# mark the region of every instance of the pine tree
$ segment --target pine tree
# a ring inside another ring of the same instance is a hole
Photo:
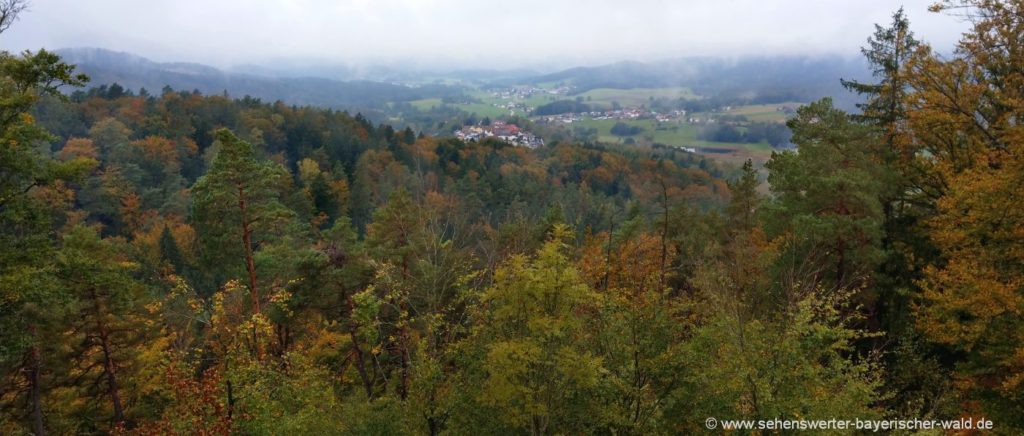
[[[875,32],[868,40],[868,46],[861,49],[871,68],[877,84],[842,80],[844,87],[866,98],[865,102],[858,105],[862,112],[852,117],[877,128],[878,136],[868,144],[873,155],[885,169],[883,176],[884,186],[879,199],[883,209],[883,226],[882,249],[887,259],[881,264],[879,278],[881,286],[890,289],[881,297],[882,301],[879,317],[884,327],[895,332],[906,329],[906,291],[914,288],[913,281],[918,278],[920,270],[935,250],[925,242],[919,221],[931,211],[920,206],[920,190],[915,188],[915,171],[912,166],[914,153],[907,127],[908,109],[907,96],[910,91],[911,62],[921,44],[914,36],[902,7],[892,15],[892,20],[888,27],[875,26]]]
[[[323,214],[327,218],[322,225],[329,226],[337,218],[340,207],[338,203],[338,196],[334,190],[330,186],[324,173],[322,172],[314,177],[308,189],[315,211]]]
[[[796,117],[788,123],[794,134],[793,140],[799,147],[799,152],[790,151],[774,152],[766,166],[769,170],[768,179],[776,200],[768,206],[766,228],[770,237],[789,236],[793,257],[814,266],[809,277],[799,278],[806,283],[821,283],[828,289],[859,288],[870,283],[881,256],[880,247],[882,208],[879,200],[884,170],[872,157],[866,145],[872,138],[870,127],[850,120],[846,113],[833,107],[830,99],[824,99],[799,109]]]
[[[0,379],[5,391],[0,397],[0,409],[15,410],[14,416],[36,435],[47,434],[43,407],[47,376],[43,362],[52,359],[61,315],[67,299],[56,281],[53,259],[52,218],[56,209],[31,194],[53,187],[56,181],[79,177],[94,167],[95,160],[87,156],[58,163],[39,153],[34,143],[53,139],[36,124],[29,113],[34,104],[43,96],[66,99],[57,89],[64,85],[80,86],[89,79],[82,74],[75,75],[73,66],[61,62],[59,56],[41,49],[38,53],[27,52],[20,57],[0,50],[0,302],[0,327],[3,337],[0,341]],[[18,0],[1,0],[0,5],[0,33],[4,33],[28,4]],[[6,386],[15,388],[6,392]]]
[[[757,172],[753,167],[752,161],[748,159],[743,165],[741,177],[728,183],[731,197],[726,210],[726,218],[728,222],[729,229],[736,232],[744,232],[758,226],[758,212],[763,200],[757,190],[759,183]]]
[[[272,237],[293,214],[280,203],[280,182],[286,173],[279,165],[257,158],[254,148],[224,128],[215,133],[220,149],[209,170],[192,188],[195,220],[200,239],[206,248],[204,254],[208,261],[244,262],[250,292],[253,313],[260,313],[261,300],[254,253],[263,239]]]
[[[876,83],[864,83],[854,80],[841,80],[842,85],[849,90],[866,97],[866,102],[858,104],[862,112],[856,118],[881,126],[885,134],[885,144],[895,153],[895,144],[899,121],[906,119],[906,95],[908,90],[907,75],[907,65],[919,43],[910,30],[910,24],[901,6],[892,16],[892,22],[888,28],[875,24],[876,31],[868,40],[868,47],[861,48],[862,53],[871,66],[873,76],[880,82]]]
[[[127,419],[126,409],[130,403],[131,390],[126,392],[127,377],[133,370],[134,348],[146,338],[143,305],[147,302],[143,296],[143,288],[132,276],[133,265],[125,260],[109,242],[100,239],[94,230],[84,227],[76,227],[65,236],[58,257],[59,278],[73,298],[71,317],[67,319],[71,338],[72,360],[79,371],[74,371],[76,384],[80,383],[86,395],[107,398],[113,426],[122,423]]]
[[[169,227],[165,225],[160,235],[158,243],[161,259],[169,265],[174,273],[181,273],[185,265],[185,261],[180,249],[171,232]]]

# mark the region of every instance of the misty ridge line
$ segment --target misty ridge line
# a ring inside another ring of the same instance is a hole
[[[265,3],[222,0],[215,2],[102,0],[93,2],[35,1],[14,34],[6,35],[1,45],[12,51],[42,47],[102,47],[139,54],[161,61],[190,60],[228,70],[252,66],[272,67],[261,73],[301,75],[306,67],[326,67],[327,72],[373,73],[379,70],[368,66],[441,72],[465,69],[531,69],[543,74],[577,66],[597,66],[628,59],[649,63],[681,57],[744,57],[764,55],[831,55],[857,57],[866,32],[902,3],[907,9],[922,40],[930,41],[939,51],[953,46],[965,26],[926,12],[933,0],[866,0],[842,3],[842,13],[836,13],[839,3],[786,0],[767,2],[736,0],[724,8],[720,2],[701,0],[670,2],[647,0],[626,3],[610,0],[553,2],[529,0],[505,7],[463,0],[387,0],[361,1],[297,0]]]
[[[577,93],[596,88],[630,89],[686,86],[703,95],[720,95],[755,96],[762,92],[795,90],[807,94],[808,101],[817,97],[832,96],[842,100],[843,93],[839,84],[839,78],[865,78],[869,73],[862,59],[835,55],[825,56],[689,57],[651,62],[623,61],[595,66],[581,66],[550,72],[541,72],[529,69],[490,69],[418,70],[413,67],[387,66],[340,67],[336,65],[315,66],[293,71],[287,66],[253,65],[223,69],[195,62],[157,62],[135,54],[98,48],[65,48],[56,50],[62,57],[92,77],[91,86],[118,84],[129,89],[159,90],[165,86],[178,90],[197,90],[205,94],[227,92],[236,98],[246,95],[267,100],[340,109],[380,107],[388,102],[399,102],[459,95],[466,86],[484,88],[556,82],[571,83]]]

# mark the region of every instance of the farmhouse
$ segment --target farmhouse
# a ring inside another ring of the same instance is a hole
[[[517,125],[494,120],[490,125],[472,126],[467,126],[455,132],[456,137],[465,141],[477,141],[485,138],[492,137],[508,142],[515,145],[524,146],[530,148],[535,148],[544,145],[544,140],[531,133],[521,130]]]

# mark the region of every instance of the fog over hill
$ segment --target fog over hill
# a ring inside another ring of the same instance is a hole
[[[756,102],[811,101],[827,96],[835,98],[841,106],[852,106],[854,97],[843,89],[838,79],[865,79],[871,75],[861,59],[835,56],[810,57],[806,56],[781,56],[777,57],[748,57],[732,59],[705,57],[676,59],[650,63],[622,62],[596,67],[580,67],[531,78],[535,83],[554,82],[571,83],[579,92],[595,88],[619,88],[687,86],[700,95],[750,99]]]
[[[377,108],[386,103],[456,95],[462,92],[461,84],[500,86],[557,82],[571,85],[576,93],[596,88],[647,88],[685,86],[704,96],[748,99],[752,101],[810,101],[831,95],[843,107],[853,107],[854,97],[841,88],[838,78],[864,78],[868,74],[861,60],[836,56],[820,57],[799,56],[724,58],[701,57],[683,58],[646,63],[627,61],[592,67],[578,67],[547,74],[525,69],[484,69],[441,71],[425,71],[411,68],[371,66],[357,67],[309,64],[249,65],[223,70],[202,64],[183,62],[155,62],[141,56],[97,48],[58,49],[62,56],[92,78],[90,87],[116,83],[130,89],[146,88],[153,92],[167,86],[177,90],[198,90],[206,94],[227,92],[236,97],[247,95],[272,101],[281,100],[289,104],[310,105],[333,108]]]
[[[90,86],[110,85],[115,82],[127,88],[137,90],[143,86],[152,92],[168,86],[176,90],[198,90],[205,94],[218,94],[225,91],[234,96],[248,95],[272,101],[281,100],[291,104],[339,108],[366,106],[375,107],[389,101],[405,101],[444,94],[451,91],[446,87],[439,85],[412,87],[389,83],[362,80],[356,81],[342,81],[319,77],[280,77],[224,71],[206,65],[176,62],[158,63],[136,55],[96,48],[76,48],[56,50],[67,61],[77,65],[78,69],[91,77]]]

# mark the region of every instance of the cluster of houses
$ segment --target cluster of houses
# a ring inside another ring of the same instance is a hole
[[[534,86],[517,86],[513,87],[499,89],[491,92],[491,96],[506,99],[525,99],[535,94],[566,95],[572,91],[572,88],[567,86],[561,86],[548,89]]]
[[[493,106],[507,110],[512,116],[517,113],[527,114],[531,112],[534,108],[521,101],[535,94],[566,95],[572,91],[572,88],[567,86],[561,86],[549,89],[532,86],[516,86],[514,87],[504,88],[492,91],[491,96],[504,100],[504,102],[496,103],[492,103]]]
[[[508,110],[511,115],[515,115],[517,111],[524,113],[529,113],[533,108],[522,103],[514,101],[511,101],[503,104],[494,103],[494,106],[504,109]]]
[[[477,141],[486,138],[496,138],[515,145],[531,148],[536,148],[544,145],[544,140],[531,133],[520,129],[517,125],[498,121],[494,121],[487,125],[481,125],[465,126],[461,129],[455,132],[455,136],[460,139],[466,141]]]
[[[606,120],[610,119],[621,120],[626,120],[647,119],[652,118],[660,122],[676,121],[686,116],[686,111],[682,110],[675,110],[665,113],[661,113],[649,111],[643,108],[630,108],[624,109],[575,113],[566,113],[554,115],[535,117],[537,121],[552,123],[562,123],[569,124],[587,118],[598,120]]]
[[[661,122],[675,121],[681,119],[685,117],[687,112],[684,110],[675,110],[665,113],[653,113],[654,117],[656,121]]]
[[[643,118],[647,118],[650,114],[650,112],[643,108],[630,108],[626,109],[620,109],[601,112],[590,112],[585,114],[596,120],[606,120],[610,119],[623,120],[631,120]]]
[[[548,123],[562,123],[569,124],[581,120],[585,114],[579,113],[564,113],[562,114],[532,117],[531,120]]]

